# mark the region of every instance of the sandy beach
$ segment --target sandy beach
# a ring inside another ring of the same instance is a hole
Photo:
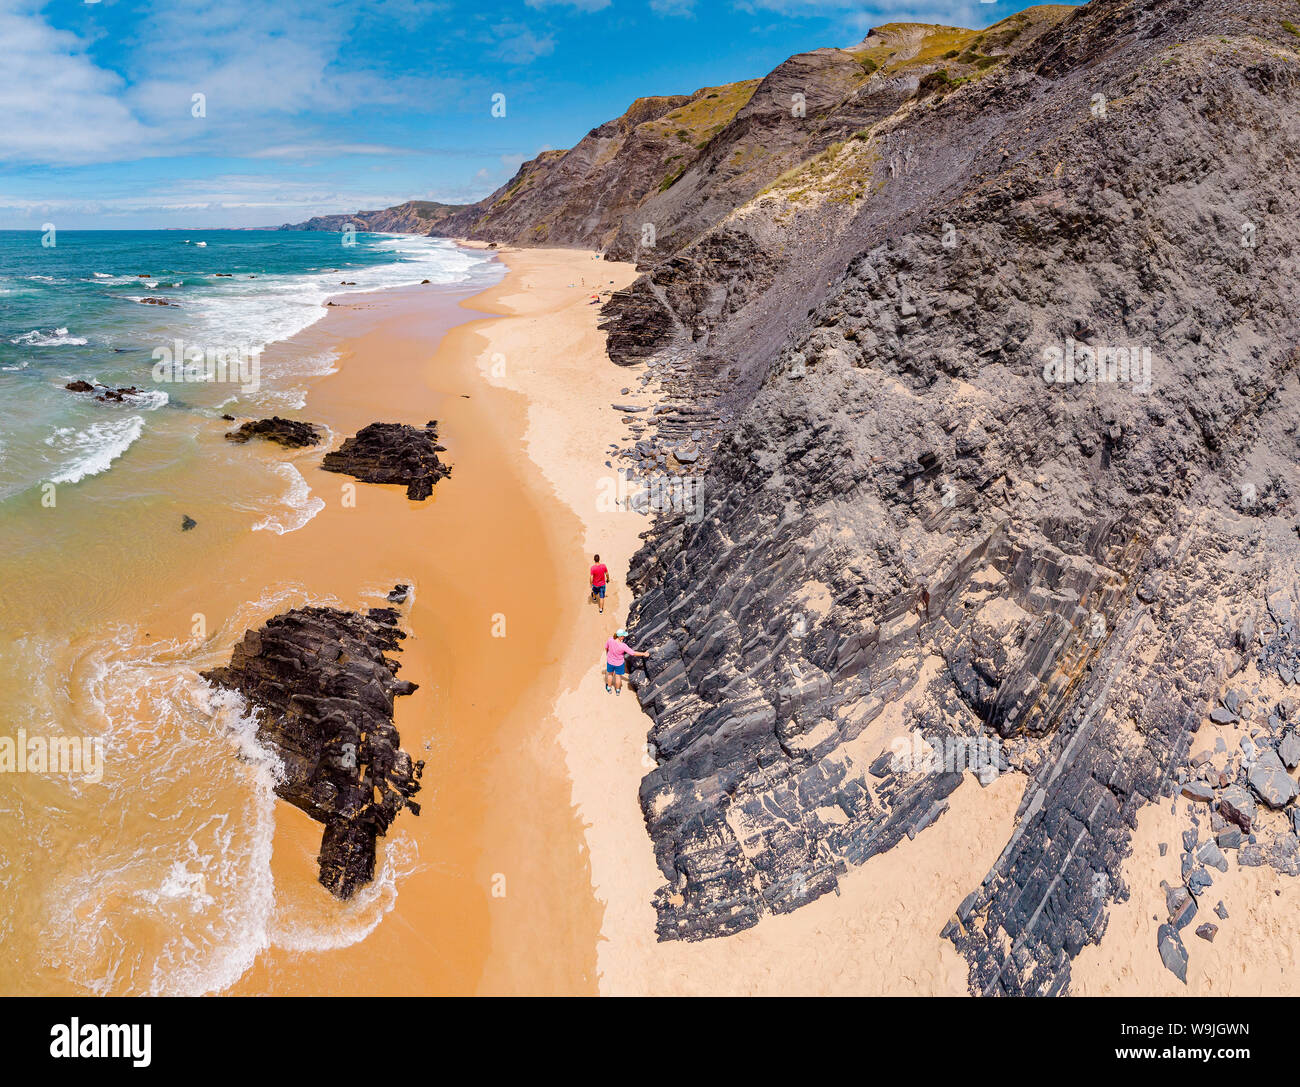
[[[572,635],[563,636],[558,693],[553,710],[585,835],[595,896],[603,908],[596,968],[601,994],[966,994],[966,964],[939,932],[963,897],[982,879],[1009,834],[1024,780],[1006,775],[985,790],[970,776],[952,797],[952,809],[932,829],[847,875],[840,896],[828,896],[790,916],[768,918],[754,928],[727,939],[690,943],[657,943],[651,897],[662,881],[637,801],[640,780],[652,765],[645,751],[648,721],[628,692],[617,698],[604,692],[598,647],[625,617],[630,597],[623,583],[629,561],[650,522],[635,512],[610,510],[596,499],[613,473],[602,450],[622,436],[611,402],[653,403],[652,393],[621,395],[621,388],[637,389],[640,368],[620,369],[608,361],[588,298],[574,298],[570,283],[592,283],[594,269],[605,287],[620,287],[632,279],[630,266],[592,262],[591,254],[527,249],[502,253],[512,275],[498,288],[471,304],[516,315],[472,330],[486,341],[478,363],[490,381],[523,396],[528,403],[525,448],[557,496],[556,516],[580,524],[578,561],[598,552],[611,568],[614,585],[603,618],[588,606],[574,609]],[[493,375],[493,360],[507,363]]]
[[[304,417],[325,421],[340,436],[378,419],[413,423],[436,417],[454,474],[427,503],[411,503],[399,488],[359,485],[357,511],[328,500],[346,478],[303,469],[314,492],[327,497],[327,506],[304,530],[285,537],[313,570],[309,553],[345,556],[340,577],[357,581],[358,571],[415,585],[415,603],[408,616],[402,673],[421,684],[420,692],[397,703],[395,718],[406,748],[427,761],[420,818],[401,817],[396,834],[413,838],[419,858],[401,878],[391,913],[360,943],[319,953],[271,948],[237,986],[239,992],[313,991],[324,974],[374,992],[594,993],[600,911],[592,893],[583,829],[573,807],[552,700],[579,656],[593,662],[621,603],[616,588],[601,626],[586,598],[587,545],[570,506],[524,454],[538,451],[533,418],[565,399],[563,426],[548,418],[542,428],[559,446],[586,451],[608,411],[607,385],[618,382],[617,370],[605,360],[603,380],[589,378],[602,338],[593,327],[591,255],[569,253],[547,262],[521,261],[501,285],[461,302],[471,320],[449,329],[421,306],[421,291],[391,291],[333,308],[321,331],[343,344],[338,370],[311,389]],[[307,880],[320,829],[282,804],[276,818],[298,828],[276,835],[277,885]],[[528,403],[507,382],[517,372],[538,375],[539,394]],[[622,286],[631,270],[617,266],[600,271]],[[641,519],[622,518],[634,544]]]
[[[451,473],[425,502],[320,469],[324,446],[297,450],[224,441],[230,423],[209,415],[145,443],[134,462],[174,473],[145,504],[111,501],[118,475],[66,497],[51,530],[81,534],[116,574],[93,585],[45,574],[11,578],[10,609],[37,629],[43,615],[79,618],[61,658],[42,667],[74,678],[45,699],[68,719],[111,731],[107,794],[58,798],[73,813],[45,832],[41,893],[16,897],[45,943],[15,946],[8,969],[15,991],[279,994],[530,994],[965,993],[966,965],[939,932],[1007,840],[1023,779],[1007,775],[984,790],[969,776],[936,826],[843,878],[840,893],[721,941],[657,943],[652,897],[662,881],[638,803],[649,722],[631,691],[604,691],[602,645],[624,623],[631,600],[625,573],[652,519],[621,506],[610,446],[628,442],[616,403],[655,404],[656,382],[608,360],[596,297],[631,283],[636,270],[577,250],[502,250],[505,277],[491,289],[406,287],[337,298],[321,321],[269,351],[273,368],[305,357],[338,356],[331,373],[310,377],[295,416],[327,427],[331,449],[371,422],[437,423]],[[376,879],[350,902],[335,901],[316,881],[321,826],[271,793],[271,781],[239,754],[237,722],[212,712],[200,671],[225,664],[244,632],[291,608],[320,603],[355,610],[379,606],[396,583],[413,586],[413,600],[401,606],[401,676],[420,686],[394,705],[403,748],[426,763],[418,817],[403,811],[380,844]],[[588,598],[587,570],[598,552],[612,573],[604,614]],[[12,651],[12,685],[24,684],[22,657]],[[179,534],[182,511],[198,526]],[[115,812],[107,824],[88,805]]]
[[[351,556],[363,556],[367,574],[415,581],[405,673],[428,684],[397,708],[397,721],[407,747],[428,759],[424,816],[401,829],[416,839],[420,860],[402,879],[391,914],[365,939],[340,950],[305,953],[272,947],[235,988],[240,992],[310,991],[324,974],[374,992],[966,995],[968,965],[939,933],[963,897],[982,880],[1010,835],[1025,779],[1008,773],[984,789],[969,774],[936,826],[844,876],[840,892],[724,940],[658,943],[651,897],[661,882],[637,800],[640,780],[652,765],[645,751],[648,722],[630,691],[616,697],[604,691],[600,646],[624,621],[631,600],[624,576],[650,519],[602,500],[617,483],[607,447],[625,440],[613,402],[655,403],[655,385],[608,361],[593,296],[631,283],[635,270],[577,250],[502,250],[506,279],[460,304],[479,318],[445,329],[421,311],[419,291],[394,291],[332,311],[323,329],[346,347],[337,373],[317,383],[304,414],[345,433],[373,419],[439,420],[455,472],[425,511],[392,488],[364,488],[364,518],[329,506],[306,529],[283,538],[308,568],[320,573],[320,550],[347,557],[329,590],[356,583]],[[1247,934],[1273,930],[1281,947],[1292,894],[1277,895],[1272,870],[1233,869],[1220,888],[1227,905],[1250,902],[1251,925],[1228,925],[1216,945],[1195,940],[1193,969],[1186,989],[1162,967],[1153,945],[1153,916],[1163,911],[1155,870],[1177,879],[1175,851],[1160,859],[1156,843],[1178,837],[1166,807],[1143,810],[1128,867],[1134,895],[1115,907],[1104,946],[1085,948],[1074,968],[1074,991],[1084,994],[1280,992],[1294,985],[1293,963],[1242,945]],[[318,830],[280,804],[275,866],[279,883],[308,884]],[[612,570],[604,615],[586,599],[586,569],[597,552]],[[303,468],[316,493],[338,490],[338,479]],[[491,637],[492,624],[504,616],[507,636]]]

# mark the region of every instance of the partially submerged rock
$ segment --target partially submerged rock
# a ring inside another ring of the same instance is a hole
[[[397,613],[390,608],[372,609],[366,614],[309,606],[277,615],[234,647],[229,665],[201,673],[210,682],[240,692],[256,711],[258,740],[273,749],[283,763],[283,777],[276,786],[277,794],[325,825],[319,857],[321,884],[338,898],[347,899],[374,877],[376,837],[384,834],[403,806],[420,813],[413,799],[424,767],[400,748],[400,737],[392,722],[394,697],[412,693],[417,685],[397,679],[398,662],[384,653],[396,650],[405,634],[396,627]]]
[[[144,390],[134,386],[118,387],[114,388],[97,382],[91,383],[81,378],[67,383],[64,387],[67,391],[79,393],[93,393],[95,399],[101,402],[123,402],[146,395]]]
[[[255,437],[267,440],[289,448],[299,448],[318,444],[323,438],[322,428],[310,423],[274,416],[269,418],[245,422],[235,430],[225,434],[226,439],[238,443],[245,443]]]
[[[406,485],[408,498],[419,501],[429,497],[436,482],[449,476],[451,471],[436,455],[446,449],[437,442],[437,422],[431,421],[421,428],[404,424],[379,422],[371,424],[344,442],[341,448],[327,454],[322,464],[324,470],[351,475],[365,482]]]

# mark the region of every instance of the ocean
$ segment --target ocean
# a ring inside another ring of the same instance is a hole
[[[160,408],[212,414],[285,411],[302,405],[302,379],[328,371],[336,361],[328,356],[295,359],[259,375],[261,388],[249,395],[242,382],[159,382],[153,379],[157,351],[176,352],[176,344],[210,357],[255,357],[272,343],[290,338],[323,317],[328,298],[410,284],[487,285],[499,278],[498,268],[486,257],[438,238],[366,234],[345,235],[320,232],[218,230],[214,231],[65,231],[51,238],[36,232],[0,231],[0,499],[0,504],[44,482],[74,483],[109,470],[158,421]],[[74,379],[144,390],[108,413],[91,395],[75,396],[63,388]],[[171,304],[141,303],[147,297]]]

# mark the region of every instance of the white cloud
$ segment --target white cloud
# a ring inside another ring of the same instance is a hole
[[[539,38],[530,28],[515,22],[503,22],[492,28],[493,36],[498,40],[493,55],[508,64],[521,65],[528,64],[539,57],[551,55],[554,49],[554,40],[549,34]]]
[[[222,0],[170,0],[113,43],[111,68],[96,60],[89,42],[21,6],[25,0],[0,0],[0,45],[5,63],[0,79],[0,162],[69,165],[184,154],[271,155],[256,150],[313,145],[313,153],[329,153],[327,145],[362,145],[360,140],[330,138],[329,118],[349,115],[361,107],[403,106],[440,97],[451,101],[463,92],[463,81],[414,67],[396,74],[381,72],[351,38],[358,24],[383,17],[387,26],[412,27],[444,10],[442,5],[421,0],[283,0],[274,4],[238,5]],[[204,94],[206,116],[194,117],[190,107],[193,95]],[[534,55],[550,51],[549,41],[533,39]]]
[[[412,154],[410,149],[374,144],[354,144],[336,143],[316,143],[290,144],[270,146],[259,150],[248,152],[245,157],[252,158],[315,158],[346,155],[382,156]]]
[[[53,29],[37,16],[12,10],[0,10],[0,38],[4,52],[3,74],[0,78],[0,116],[4,117],[3,134],[0,138],[0,159],[19,162],[77,163],[95,160],[140,147],[150,139],[149,131],[122,101],[123,81],[118,75],[97,67],[87,54],[85,44],[72,33]]]

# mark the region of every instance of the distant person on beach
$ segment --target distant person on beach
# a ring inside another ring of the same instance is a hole
[[[590,569],[590,582],[592,598],[598,600],[599,610],[602,614],[606,591],[608,572],[606,565],[601,562],[600,557],[597,553],[594,557],[594,564]]]
[[[625,657],[648,657],[649,653],[632,650],[622,639],[628,634],[627,629],[619,629],[614,637],[609,638],[605,644],[606,662],[606,692],[613,690],[615,694],[621,694],[622,678],[626,671]],[[611,675],[613,684],[612,689],[610,683]]]

